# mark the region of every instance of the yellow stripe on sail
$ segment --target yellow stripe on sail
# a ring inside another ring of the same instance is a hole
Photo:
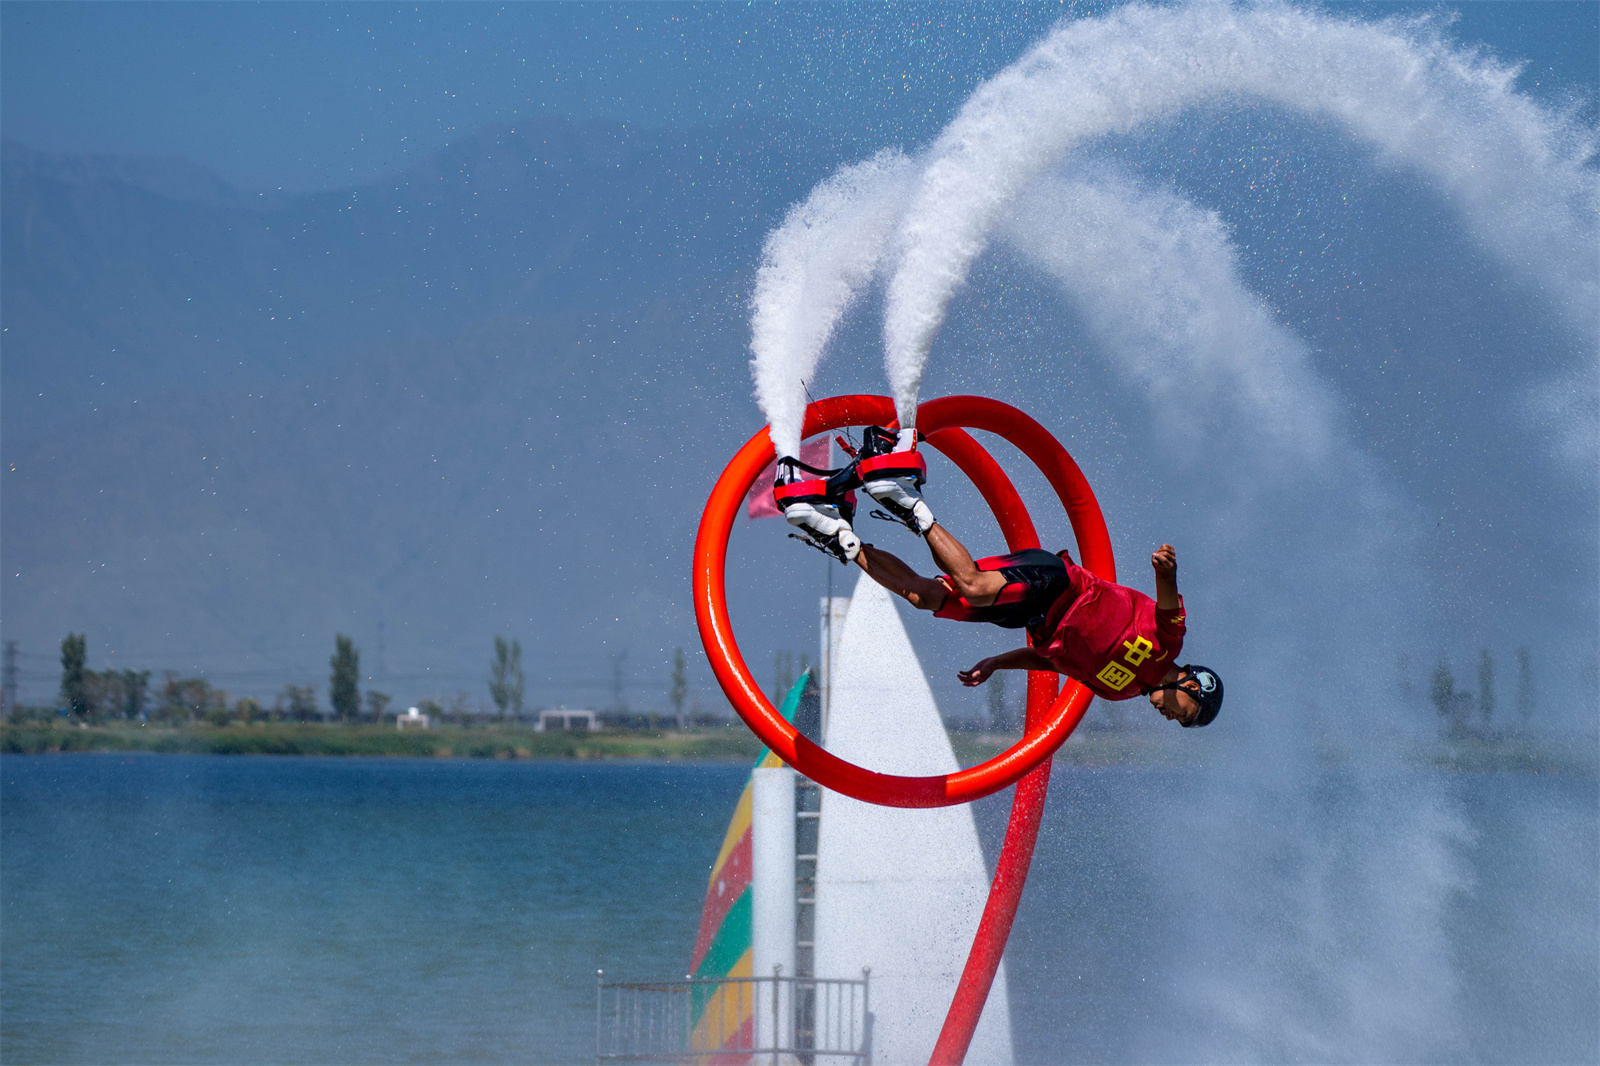
[[[745,833],[750,829],[752,818],[753,790],[753,781],[748,781],[742,793],[719,852],[713,865],[708,883],[714,885],[727,859]]]
[[[688,1049],[695,1052],[718,1051],[725,1047],[753,1015],[755,988],[753,983],[743,981],[720,985],[707,1001],[698,1023],[690,1035]],[[732,978],[747,978],[753,975],[753,950],[747,950],[725,976]],[[703,1066],[716,1066],[719,1056],[700,1056],[696,1061]]]
[[[712,869],[708,883],[714,884],[721,869],[730,854],[751,824],[753,795],[753,781],[748,781],[739,801]],[[774,768],[784,766],[783,761],[768,749],[756,764],[756,768]]]

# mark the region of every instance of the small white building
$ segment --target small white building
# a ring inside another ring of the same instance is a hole
[[[597,713],[591,710],[573,710],[563,708],[552,710],[546,710],[539,713],[536,731],[541,732],[555,730],[573,730],[594,731],[597,727]]]
[[[410,707],[405,714],[396,717],[397,730],[403,731],[408,728],[416,728],[427,729],[431,728],[431,716],[420,712],[418,707]]]

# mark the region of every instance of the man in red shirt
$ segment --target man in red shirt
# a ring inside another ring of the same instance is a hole
[[[1054,554],[1036,548],[975,562],[966,548],[934,519],[920,492],[926,469],[911,440],[894,441],[890,432],[873,427],[866,432],[870,444],[882,437],[881,447],[865,447],[855,466],[861,487],[895,517],[926,539],[935,562],[947,572],[939,578],[922,577],[895,555],[859,541],[840,557],[851,559],[883,587],[938,617],[1027,629],[1028,645],[984,660],[957,675],[965,686],[981,685],[997,669],[1053,671],[1076,679],[1104,699],[1116,701],[1144,695],[1163,716],[1187,728],[1207,725],[1217,716],[1224,695],[1220,678],[1207,667],[1177,664],[1186,630],[1184,604],[1177,590],[1175,548],[1164,543],[1151,554],[1157,598],[1105,580],[1074,563],[1066,551]],[[816,481],[808,491],[819,500],[840,495]],[[845,532],[854,506],[848,506],[830,518]],[[789,519],[805,531],[799,508]],[[784,488],[776,490],[780,504],[786,504]],[[798,483],[789,495],[801,500]]]
[[[965,686],[981,685],[998,669],[1054,671],[1077,679],[1101,698],[1114,701],[1145,695],[1163,716],[1188,728],[1208,725],[1221,707],[1221,680],[1208,668],[1176,664],[1186,631],[1184,606],[1177,591],[1175,549],[1164,543],[1151,556],[1157,588],[1157,599],[1108,581],[1073,563],[1064,551],[1059,556],[1035,549],[976,562],[954,536],[935,522],[925,535],[935,561],[948,572],[940,578],[923,578],[893,554],[863,543],[855,561],[871,578],[917,607],[954,620],[979,621],[1027,630],[1029,645],[985,659],[957,675]]]

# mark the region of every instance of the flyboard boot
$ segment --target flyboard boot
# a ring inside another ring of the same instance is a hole
[[[871,516],[902,523],[920,536],[926,533],[936,521],[920,492],[926,478],[925,458],[916,450],[917,436],[915,429],[898,433],[882,427],[872,426],[863,430],[863,442],[856,460],[855,469],[864,489],[887,513],[874,511]]]
[[[788,522],[800,531],[792,536],[845,562],[854,561],[862,543],[851,526],[855,513],[855,487],[859,484],[852,465],[839,470],[824,470],[808,466],[796,459],[786,457],[779,460],[774,487],[775,500]]]

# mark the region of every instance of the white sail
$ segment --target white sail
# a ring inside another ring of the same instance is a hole
[[[853,975],[870,966],[871,1009],[875,1017],[873,1061],[890,1066],[927,1062],[943,1023],[987,896],[989,884],[970,805],[927,810],[905,810],[867,804],[825,790],[822,800],[816,896],[816,974],[832,976]],[[874,770],[915,775],[946,773],[959,769],[931,692],[891,596],[863,574],[836,641],[825,746],[836,755]],[[1012,1063],[1012,1043],[1005,968],[1002,963],[966,1060],[971,1066]]]

